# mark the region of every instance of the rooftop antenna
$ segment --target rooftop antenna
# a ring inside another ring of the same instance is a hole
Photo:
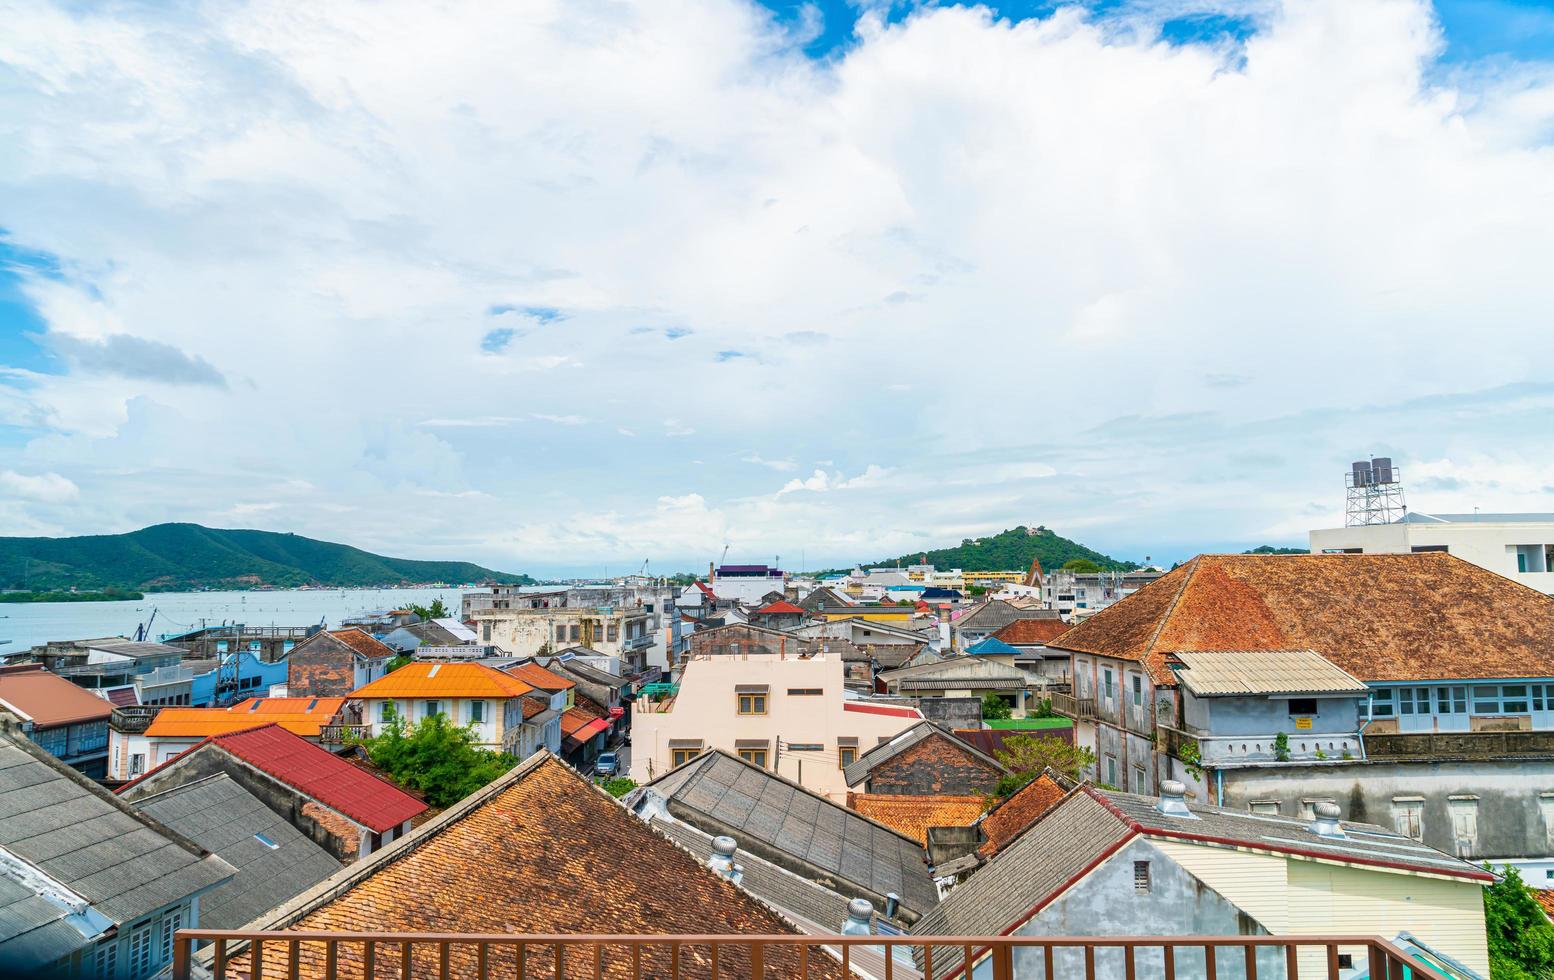
[[[1346,478],[1346,527],[1388,524],[1400,522],[1406,515],[1407,510],[1400,469],[1394,467],[1390,457],[1374,457],[1368,460],[1354,461]]]

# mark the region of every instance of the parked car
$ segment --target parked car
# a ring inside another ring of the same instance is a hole
[[[615,778],[618,772],[618,760],[615,752],[607,752],[602,754],[596,759],[594,770],[596,776]]]

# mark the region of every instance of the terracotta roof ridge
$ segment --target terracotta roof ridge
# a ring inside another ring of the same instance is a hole
[[[1201,560],[1204,556],[1200,554],[1190,559],[1186,566],[1187,570],[1183,577],[1181,585],[1172,600],[1156,624],[1155,628],[1141,653],[1140,664],[1147,663],[1147,659],[1154,649],[1155,645],[1196,574]]]
[[[542,748],[504,774],[408,833],[353,864],[347,866],[315,886],[242,926],[248,930],[281,929],[293,924],[312,911],[344,895],[383,866],[404,857],[432,839],[446,827],[473,813],[485,803],[535,771],[548,760],[561,761]],[[213,956],[213,946],[199,955]]]

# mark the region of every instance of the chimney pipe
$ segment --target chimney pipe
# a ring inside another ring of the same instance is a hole
[[[1188,807],[1185,797],[1187,789],[1185,784],[1176,780],[1164,780],[1160,786],[1160,795],[1156,805],[1157,811],[1164,815],[1180,819],[1194,820],[1199,819]]]
[[[886,895],[885,914],[887,918],[895,919],[898,914],[901,900],[898,894],[891,892]]]
[[[1320,802],[1313,806],[1314,820],[1308,829],[1319,836],[1326,838],[1345,839],[1346,835],[1340,821],[1341,810],[1334,802]]]
[[[874,909],[870,901],[863,898],[855,898],[848,903],[848,917],[841,927],[841,935],[872,935],[872,930],[871,920]]]
[[[737,885],[742,878],[742,868],[735,864],[733,860],[737,847],[736,839],[728,836],[717,836],[713,842],[713,853],[706,865],[726,880]]]

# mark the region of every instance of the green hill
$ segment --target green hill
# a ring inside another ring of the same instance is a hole
[[[45,590],[61,588],[167,590],[304,586],[349,587],[439,582],[459,583],[482,582],[530,584],[529,576],[498,572],[468,562],[407,560],[380,556],[352,547],[290,534],[253,530],[214,529],[187,523],[168,523],[123,534],[52,538],[0,537],[0,588]]]
[[[1119,561],[1063,537],[1044,527],[1032,529],[1021,526],[987,537],[963,540],[959,546],[916,553],[869,564],[864,567],[893,567],[919,563],[923,559],[941,569],[959,568],[968,571],[1026,570],[1033,558],[1039,558],[1044,571],[1052,571],[1074,559],[1088,559],[1104,570],[1130,570],[1138,567],[1136,563]]]

